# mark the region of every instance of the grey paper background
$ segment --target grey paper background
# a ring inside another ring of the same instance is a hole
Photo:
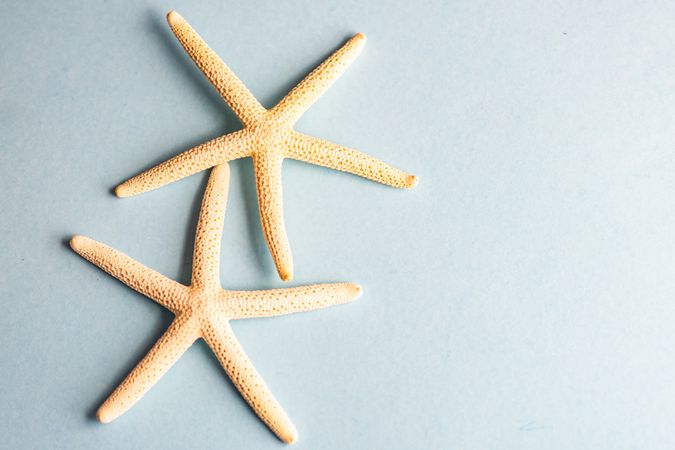
[[[97,424],[92,413],[168,326],[172,315],[81,259],[65,243],[72,234],[84,234],[117,248],[166,275],[187,284],[196,214],[207,176],[206,172],[132,199],[116,199],[110,192],[117,183],[191,146],[239,127],[238,122],[172,37],[163,17],[170,8],[182,13],[266,106],[272,106],[305,74],[356,31],[370,37],[363,55],[298,124],[297,129],[360,149],[421,177],[420,186],[410,191],[396,190],[352,176],[292,161],[284,163],[285,216],[295,258],[296,277],[291,285],[352,279],[364,285],[364,296],[355,304],[287,317],[234,322],[233,326],[247,352],[300,431],[299,449],[443,448],[462,449],[674,448],[675,300],[675,5],[671,2],[613,1],[517,1],[317,2],[5,1],[0,4],[0,386],[0,434],[4,449],[279,448],[284,447],[247,408],[203,342],[194,346],[132,410],[111,425]],[[260,231],[250,159],[232,163],[231,190],[223,240],[222,280],[225,287],[244,289],[281,287]]]

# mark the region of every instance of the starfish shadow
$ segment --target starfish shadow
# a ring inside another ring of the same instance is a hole
[[[185,89],[191,89],[196,86],[207,96],[210,108],[214,111],[223,116],[223,120],[227,124],[227,128],[224,132],[228,133],[241,128],[238,118],[216,91],[199,69],[195,66],[193,62],[187,55],[167,25],[163,14],[159,14],[153,9],[147,9],[146,19],[150,29],[159,42],[158,48],[163,52],[168,54],[170,58],[180,62],[178,65],[182,68],[182,72],[190,78],[190,83],[186,85]]]
[[[243,199],[249,242],[252,243],[254,255],[263,275],[268,276],[276,274],[276,269],[272,260],[269,255],[263,233],[261,223],[259,218],[257,192],[256,183],[253,166],[253,162],[251,158],[239,159],[230,164],[239,166],[241,194]]]
[[[288,80],[277,85],[270,95],[263,96],[266,101],[262,104],[267,108],[272,107],[278,103],[282,99],[309,74],[336,51],[344,45],[354,33],[348,34],[341,44],[329,51],[323,51],[320,57],[315,58],[309,63],[297,70],[296,75],[291,76]],[[321,96],[329,96],[328,91]],[[318,54],[323,50],[320,50],[315,53]]]
[[[208,182],[208,177],[210,170],[198,175],[202,177],[200,185],[190,207],[189,214],[186,215],[187,219],[185,226],[185,237],[183,241],[183,246],[181,254],[181,258],[182,264],[180,268],[179,275],[176,281],[189,286],[191,282],[192,274],[192,264],[194,248],[195,235],[200,213],[202,198]]]
[[[62,246],[67,249],[71,251],[69,252],[72,253],[72,250],[70,246],[70,240],[72,239],[72,235],[70,235],[70,236],[62,238],[61,241]]]

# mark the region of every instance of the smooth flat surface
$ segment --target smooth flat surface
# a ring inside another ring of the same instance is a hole
[[[170,8],[181,12],[266,106],[272,106],[305,74],[356,31],[370,38],[362,56],[297,125],[299,130],[360,149],[421,177],[419,187],[406,192],[352,176],[292,161],[284,163],[285,215],[297,271],[292,285],[343,280],[361,282],[365,293],[357,303],[289,317],[234,322],[233,326],[249,355],[300,431],[299,449],[443,448],[464,449],[674,448],[675,300],[675,7],[669,2],[515,2],[339,2],[339,6],[315,2],[34,2],[4,1],[0,7],[0,250],[0,447],[18,449],[283,448],[249,410],[203,343],[196,344],[132,410],[111,425],[97,424],[92,413],[167,327],[172,315],[81,259],[64,244],[76,232],[109,244],[170,277],[187,283],[196,214],[207,175],[203,173],[135,198],[117,200],[110,191],[119,182],[202,141],[239,127],[238,122],[174,40],[163,17]],[[234,162],[223,240],[222,280],[225,287],[244,289],[280,287],[259,226],[251,161]]]

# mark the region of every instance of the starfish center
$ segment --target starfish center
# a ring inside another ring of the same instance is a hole
[[[211,313],[212,310],[216,309],[217,298],[217,294],[215,291],[199,290],[194,290],[191,297],[189,309],[191,314],[201,318],[208,317]]]
[[[250,126],[250,131],[257,145],[256,146],[259,150],[268,153],[281,150],[282,144],[286,139],[289,129],[274,116],[270,115],[265,115],[264,118],[254,125]]]

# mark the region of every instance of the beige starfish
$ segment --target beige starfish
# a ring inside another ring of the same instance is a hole
[[[127,197],[151,190],[219,164],[242,157],[253,157],[257,187],[258,202],[263,232],[281,279],[286,281],[292,279],[293,267],[290,247],[285,230],[282,206],[281,166],[283,158],[290,158],[351,173],[395,187],[408,188],[417,184],[417,178],[358,151],[294,131],[292,127],[297,120],[333,83],[359,54],[366,40],[364,34],[357,34],[315,69],[270,110],[266,110],[218,56],[177,12],[170,12],[167,17],[170,27],[186,51],[243,123],[244,129],[208,141],[146,171],[117,186],[115,192],[120,197]]]
[[[298,437],[296,429],[242,349],[228,322],[234,319],[274,316],[317,309],[354,300],[361,294],[361,288],[357,284],[347,283],[322,284],[292,288],[255,291],[228,291],[221,288],[219,278],[219,258],[229,175],[228,164],[213,167],[203,199],[195,239],[191,286],[185,286],[146,267],[120,252],[86,237],[74,236],[70,244],[76,252],[111,275],[173,312],[176,316],[169,328],[148,353],[102,405],[97,413],[99,420],[107,424],[125,412],[145,394],[198,338],[203,338],[213,351],[235,386],[263,422],[284,442],[291,443]]]

